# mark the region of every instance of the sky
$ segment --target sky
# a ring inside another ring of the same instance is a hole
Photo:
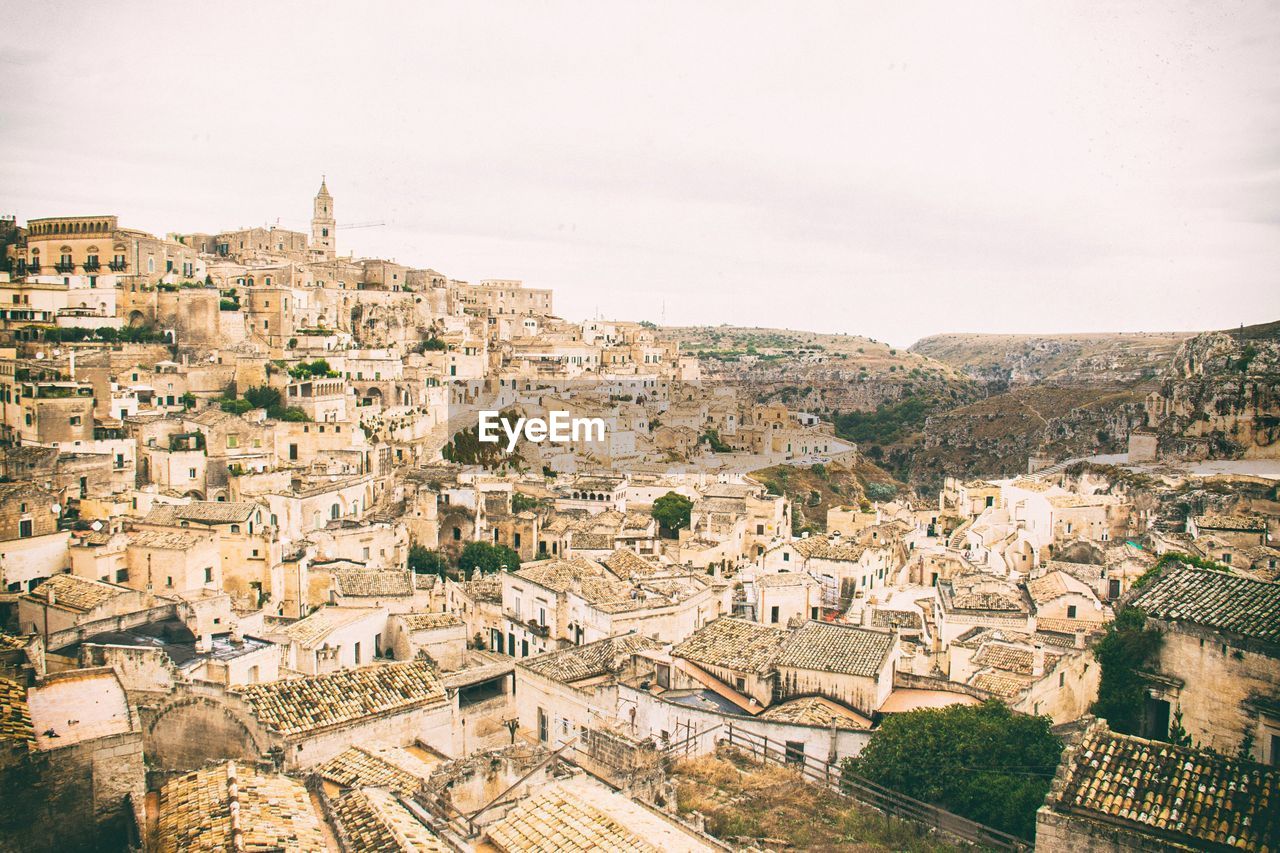
[[[557,314],[701,325],[726,323],[861,334],[901,346],[935,333],[1201,330],[1280,320],[1280,4],[1264,2],[862,3],[647,2],[405,3],[28,3],[0,0],[0,213],[26,218],[104,213],[153,233],[223,230],[271,223],[306,231],[322,173],[336,202],[339,252],[433,268],[459,280],[511,278],[555,290]],[[386,223],[344,232],[343,223]]]

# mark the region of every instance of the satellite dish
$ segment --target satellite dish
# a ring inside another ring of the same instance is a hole
[[[52,514],[56,515],[60,513],[62,508],[60,504],[55,503],[50,506],[50,510]]]
[[[90,527],[96,532],[102,531],[103,526],[102,521],[94,521]]]

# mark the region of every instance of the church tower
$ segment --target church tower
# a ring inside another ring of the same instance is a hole
[[[323,176],[322,184],[314,200],[311,247],[313,256],[320,260],[333,260],[336,253],[336,222],[333,209],[333,200],[327,189]]]

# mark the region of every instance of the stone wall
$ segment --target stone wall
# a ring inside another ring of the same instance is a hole
[[[37,851],[88,851],[124,848],[129,841],[137,837],[137,815],[145,796],[145,776],[142,735],[134,731],[83,742],[57,749],[10,756],[11,762],[0,761],[0,848],[8,850]]]

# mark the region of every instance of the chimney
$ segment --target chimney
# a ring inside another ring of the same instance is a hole
[[[47,605],[51,606],[56,604],[56,594],[52,584],[45,584]]]
[[[1033,652],[1032,671],[1033,678],[1041,678],[1045,673],[1045,655],[1043,643],[1037,642],[1034,646]]]

